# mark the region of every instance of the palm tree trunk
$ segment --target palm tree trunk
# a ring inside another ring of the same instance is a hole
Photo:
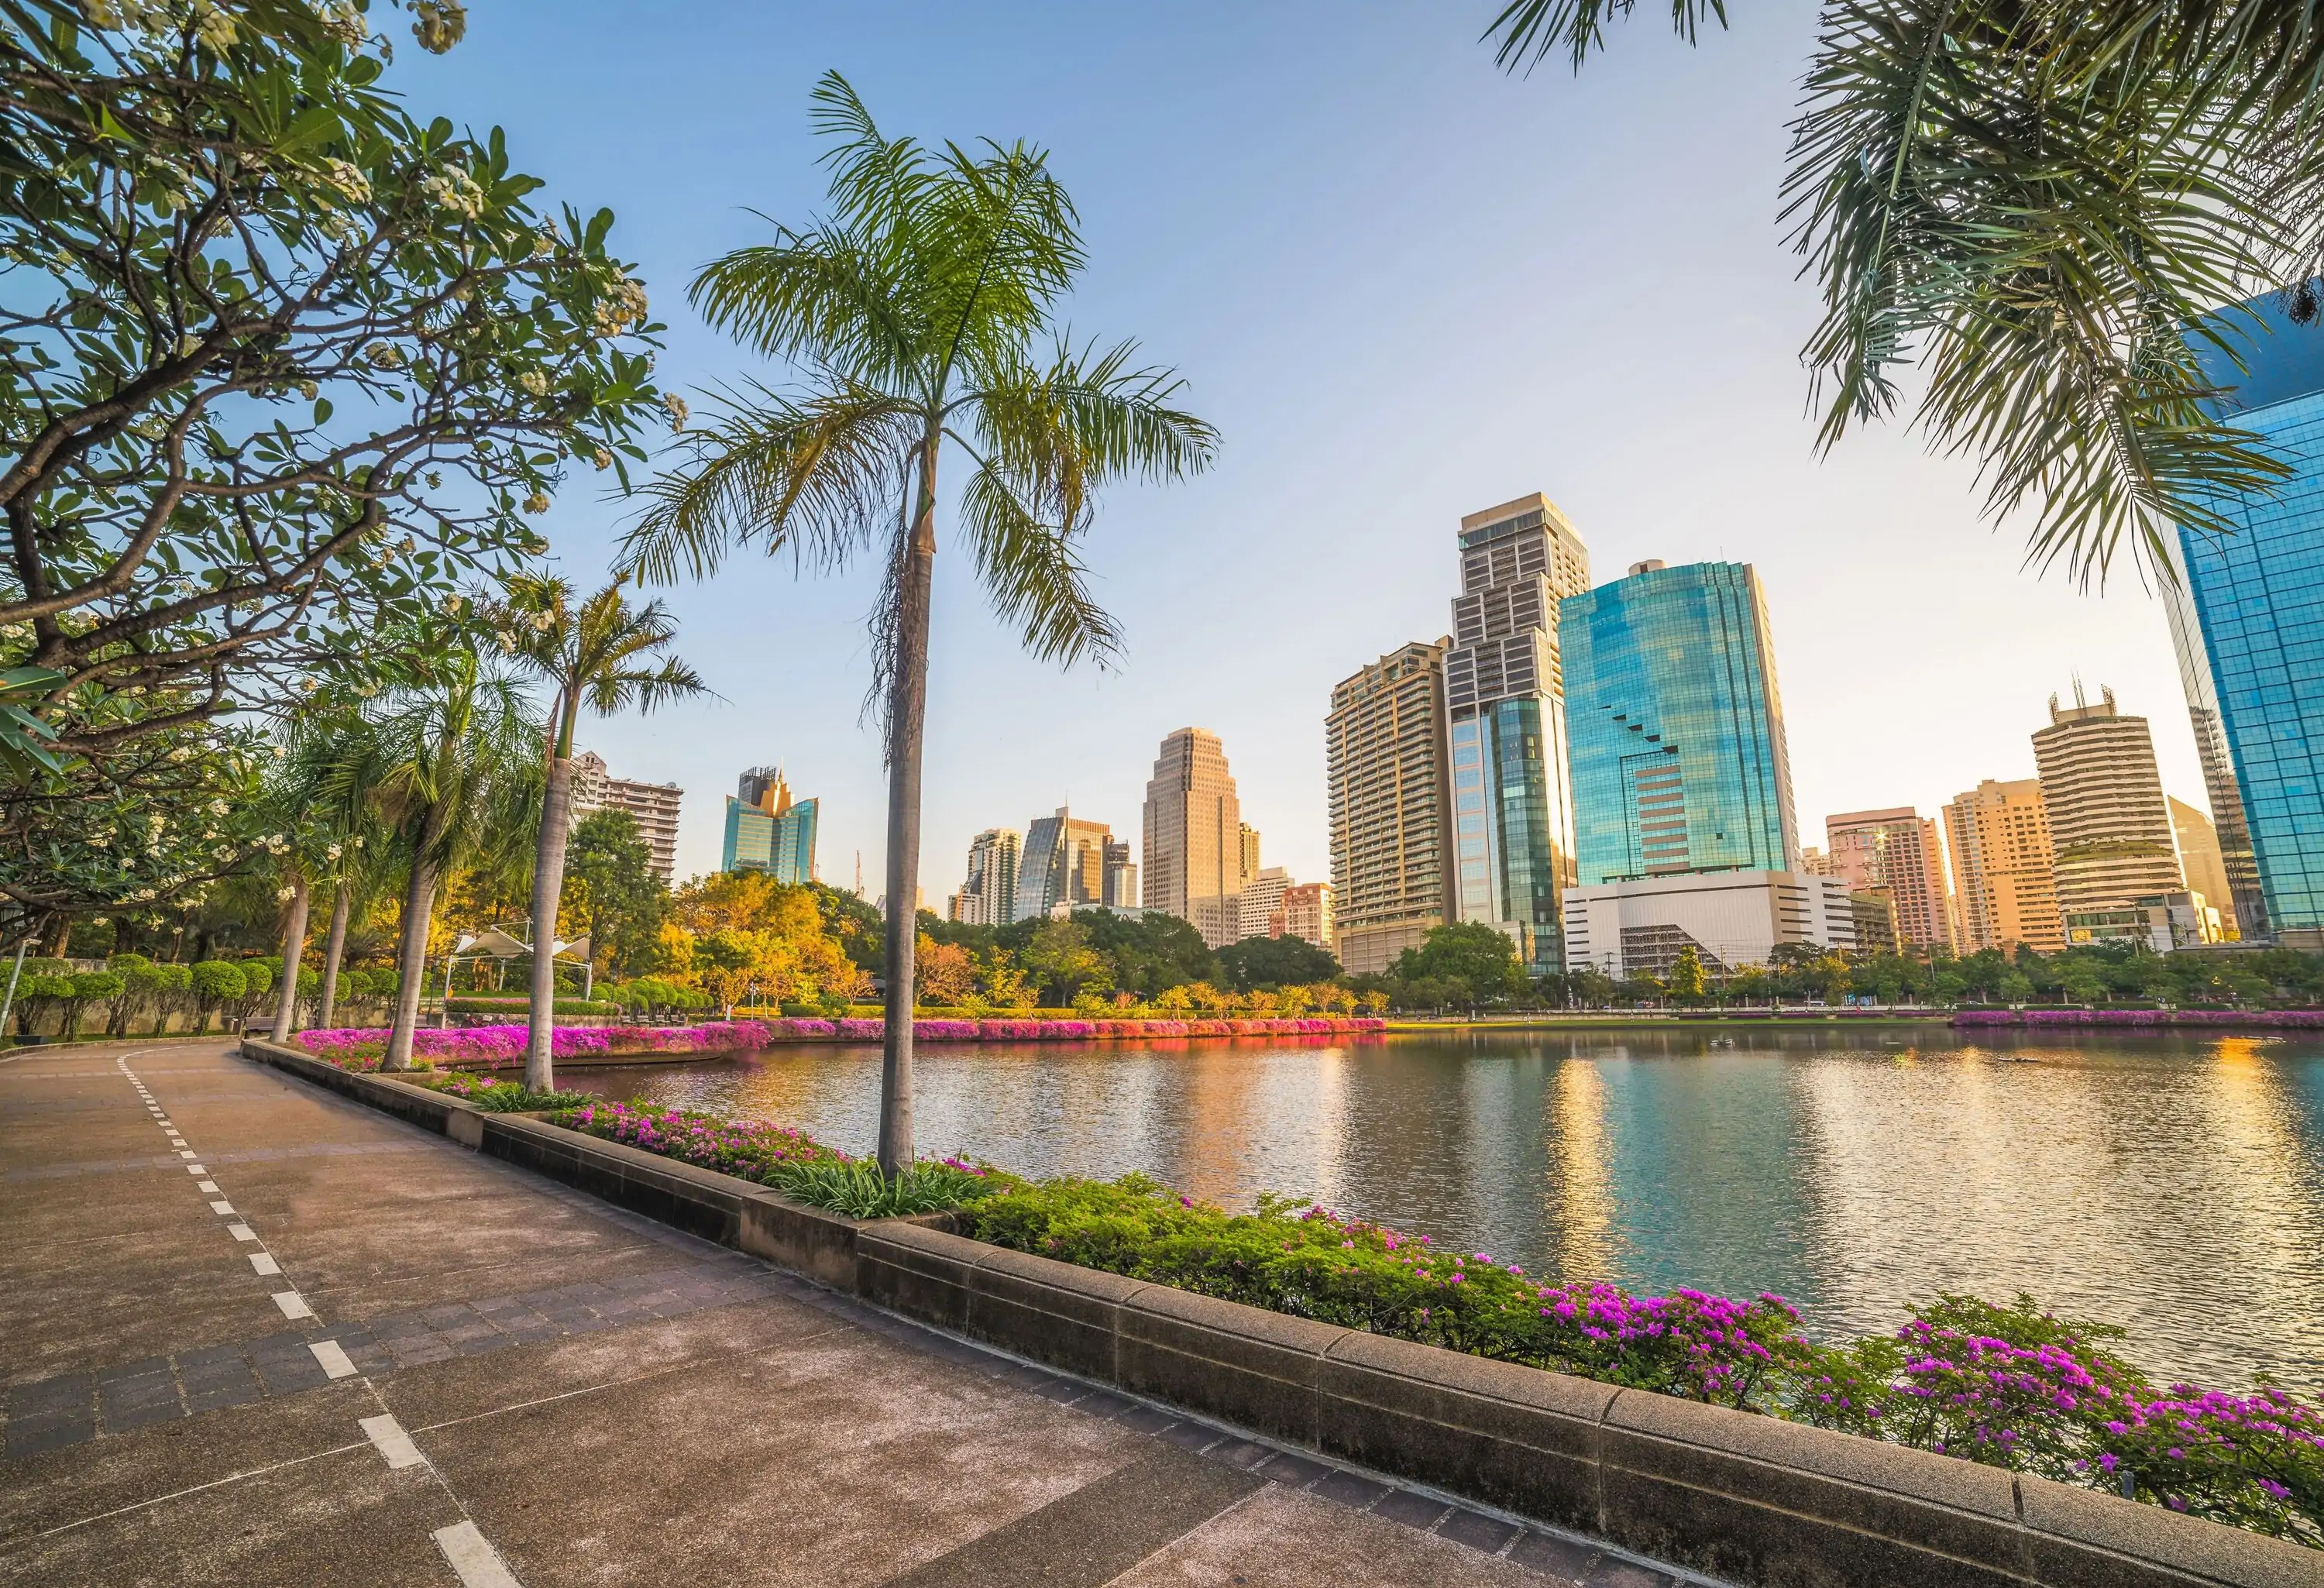
[[[330,1029],[337,1001],[337,985],[343,956],[351,904],[351,888],[348,880],[342,876],[337,885],[327,936],[318,1007],[316,1022],[318,1029]]]
[[[287,1043],[295,1029],[299,975],[309,914],[309,883],[303,868],[293,872],[291,899],[285,930],[282,970],[272,1030],[272,1040]]]
[[[426,845],[421,845],[421,856],[414,859],[403,908],[398,965],[401,980],[383,1070],[403,1071],[411,1068],[414,1035],[426,971],[426,950],[437,879],[432,863],[424,858]]]
[[[549,762],[532,894],[533,951],[530,983],[530,1022],[523,1083],[528,1091],[545,1092],[554,1090],[553,1048],[557,928],[569,819],[572,764],[569,755],[554,755]]]
[[[913,1130],[913,1037],[920,803],[931,582],[935,548],[933,523],[937,438],[931,433],[923,449],[918,509],[899,580],[897,646],[890,706],[890,798],[887,867],[882,1093],[877,1159],[883,1175],[899,1175],[916,1160]]]

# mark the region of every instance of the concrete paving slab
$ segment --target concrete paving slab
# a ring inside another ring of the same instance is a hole
[[[209,1488],[161,1499],[64,1529],[32,1537],[0,1553],[0,1583],[150,1588],[185,1584],[235,1584],[236,1588],[367,1588],[444,1583],[449,1575],[429,1534],[463,1519],[458,1508],[425,1468],[390,1472],[367,1444],[363,1448],[293,1463]]]
[[[1423,1583],[1436,1588],[1545,1588],[1543,1576],[1508,1561],[1277,1485],[1270,1485],[1113,1579],[1111,1588],[1215,1588],[1232,1581],[1255,1588],[1313,1588],[1320,1583],[1337,1588],[1405,1588]]]

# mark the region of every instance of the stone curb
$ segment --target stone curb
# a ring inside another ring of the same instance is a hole
[[[519,1116],[487,1114],[420,1087],[348,1071],[253,1038],[244,1054],[634,1211],[814,1277],[878,1305],[1083,1376],[1523,1515],[1594,1534],[1638,1554],[1764,1588],[2308,1588],[2324,1583],[2324,1555],[2283,1541],[2044,1480],[1822,1429],[1340,1328],[982,1243],[949,1232],[950,1215],[862,1222],[804,1206],[749,1182]]]

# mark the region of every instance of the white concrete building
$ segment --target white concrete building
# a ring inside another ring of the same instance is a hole
[[[1784,871],[1730,870],[1674,873],[1570,888],[1562,906],[1567,970],[1591,969],[1614,976],[1665,974],[1691,944],[1708,972],[1766,962],[1776,946],[1794,943],[1843,948],[1855,946],[1854,912],[1844,880]]]

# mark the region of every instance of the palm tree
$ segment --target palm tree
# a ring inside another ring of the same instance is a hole
[[[516,677],[483,660],[473,647],[454,637],[410,648],[415,657],[403,681],[385,693],[365,716],[335,770],[334,789],[371,800],[409,863],[398,957],[400,984],[383,1068],[408,1070],[426,970],[427,945],[438,884],[490,832],[494,809],[510,804],[508,789],[539,776],[537,750],[542,727]]]
[[[1824,319],[1803,349],[1824,411],[1820,446],[1898,407],[1897,371],[1917,365],[1924,376],[1916,418],[1932,445],[1980,461],[1989,513],[2034,512],[2028,561],[2101,583],[2126,533],[2149,573],[2175,581],[2166,545],[2177,527],[2232,534],[2222,495],[2273,489],[2292,469],[2255,435],[2226,421],[2196,348],[2244,363],[2254,326],[2219,308],[2285,285],[2295,321],[2318,318],[2314,276],[2324,241],[2324,145],[2311,125],[2324,76],[2324,35],[2307,0],[2101,0],[2075,6],[2038,0],[1827,0],[1784,185],[1784,214],[1823,291]],[[1578,69],[1632,0],[1509,0],[1488,33],[1512,69],[1561,52]],[[1672,0],[1672,20],[1683,38],[1725,16],[1724,0]]]
[[[949,446],[971,469],[957,500],[957,525],[993,606],[1037,655],[1063,663],[1107,658],[1118,645],[1117,628],[1089,594],[1078,552],[1100,486],[1128,475],[1170,481],[1206,467],[1217,442],[1212,427],[1173,405],[1183,383],[1169,370],[1133,365],[1134,346],[1036,348],[1085,259],[1074,210],[1040,152],[1022,143],[927,151],[911,139],[886,140],[846,82],[833,73],[814,91],[815,121],[828,138],[830,217],[716,260],[693,282],[692,298],[710,322],[804,375],[794,391],[754,385],[706,429],[690,436],[684,462],[646,487],[650,505],[628,540],[636,568],[654,581],[710,573],[729,548],[754,543],[835,568],[867,552],[880,557],[885,577],[872,619],[875,663],[868,705],[881,717],[889,777],[884,1060],[879,1163],[891,1175],[912,1162],[911,1064],[922,743],[939,463]]]
[[[528,1091],[553,1090],[554,960],[570,816],[573,739],[582,706],[606,717],[632,706],[642,711],[708,691],[699,676],[679,660],[652,655],[675,641],[676,623],[659,600],[632,609],[622,596],[626,573],[576,606],[568,581],[527,574],[507,581],[503,636],[518,658],[553,686],[545,781],[532,875],[533,952],[530,986],[530,1022],[524,1082]]]

